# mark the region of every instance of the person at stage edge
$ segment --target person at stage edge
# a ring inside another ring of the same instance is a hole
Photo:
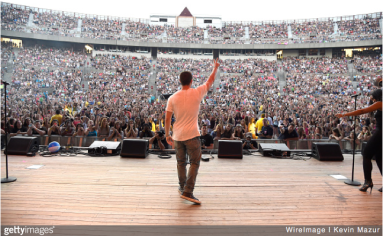
[[[255,134],[257,134],[261,132],[263,125],[263,121],[265,118],[265,113],[262,113],[261,116],[261,118],[256,122],[255,127],[256,131],[255,129]]]
[[[243,140],[243,149],[256,149],[257,147],[257,143],[253,140],[252,139],[252,135],[251,133],[247,133],[246,136],[246,140]]]
[[[269,120],[265,118],[263,120],[263,127],[261,129],[260,133],[258,133],[258,137],[261,139],[271,139],[273,135],[273,129],[269,124]]]
[[[289,124],[287,130],[286,127],[284,131],[279,137],[279,139],[288,140],[298,140],[299,135],[298,134],[296,130],[295,129],[295,125],[292,123]]]
[[[376,131],[369,140],[366,145],[362,154],[363,156],[363,165],[364,175],[365,181],[363,186],[358,190],[365,192],[370,188],[370,194],[373,187],[372,177],[371,179],[372,163],[371,161],[374,155],[381,174],[382,174],[382,89],[376,89],[371,93],[370,102],[370,106],[364,109],[360,109],[355,111],[343,114],[337,114],[336,116],[339,118],[350,116],[356,116],[376,111],[375,115],[376,123]],[[378,190],[382,193],[382,187]]]
[[[156,131],[155,134],[156,135],[149,140],[149,144],[153,146],[151,147],[154,149],[161,149],[159,150],[169,149],[169,146],[165,139],[163,131]]]
[[[214,145],[213,137],[208,133],[208,129],[206,124],[203,124],[202,130],[202,133],[200,137],[202,149],[213,149]]]
[[[178,177],[179,179],[179,193],[181,193],[181,198],[198,204],[202,203],[193,194],[194,189],[201,158],[201,146],[199,129],[198,124],[198,116],[202,99],[204,98],[214,82],[219,65],[218,59],[213,60],[213,70],[207,82],[196,88],[191,88],[193,82],[191,73],[187,71],[182,72],[180,75],[180,82],[183,88],[169,97],[166,108],[165,127],[165,136],[168,144],[173,145],[173,140],[176,151]],[[173,127],[173,136],[170,136],[170,126],[173,113],[176,121]],[[188,153],[190,161],[190,166],[188,172],[186,172],[186,152]]]

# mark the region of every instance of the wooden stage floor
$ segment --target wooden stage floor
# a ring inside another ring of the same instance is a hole
[[[1,216],[2,225],[382,225],[382,194],[378,190],[382,185],[382,179],[375,162],[373,162],[373,176],[374,186],[372,193],[360,192],[357,187],[344,184],[343,180],[337,180],[329,175],[338,174],[351,178],[352,162],[352,155],[346,154],[344,162],[321,162],[315,159],[306,160],[278,159],[261,156],[258,152],[253,156],[244,156],[243,160],[214,158],[208,162],[201,162],[194,195],[202,201],[202,205],[194,205],[180,198],[177,191],[178,181],[175,155],[170,159],[160,159],[155,155],[151,155],[145,159],[122,158],[118,156],[111,157],[65,156],[41,157],[9,156],[9,175],[17,178],[17,182],[1,184]],[[363,182],[362,156],[357,153],[355,164],[355,180]],[[5,177],[5,155],[1,154],[2,170],[1,177]],[[35,164],[44,166],[39,169],[32,170],[25,168]]]

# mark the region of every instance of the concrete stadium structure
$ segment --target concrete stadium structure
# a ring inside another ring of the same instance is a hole
[[[307,49],[326,49],[326,56],[331,57],[333,48],[338,48],[342,49],[351,48],[382,47],[382,40],[368,40],[358,41],[342,42],[320,43],[313,43],[291,44],[284,45],[276,44],[196,44],[166,43],[144,42],[117,40],[108,40],[84,38],[70,37],[47,35],[13,31],[1,30],[1,36],[4,37],[19,39],[24,39],[50,41],[67,43],[84,45],[88,44],[95,45],[105,45],[116,49],[124,47],[140,47],[152,49],[153,48],[159,49],[163,48],[178,49],[197,49],[210,51],[215,49],[222,50],[283,50],[283,54],[287,56],[298,56],[298,50]]]

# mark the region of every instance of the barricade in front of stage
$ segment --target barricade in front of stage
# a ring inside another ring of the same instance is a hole
[[[121,139],[116,139],[108,140],[105,138],[101,138],[93,136],[76,137],[70,136],[64,136],[52,135],[50,136],[46,135],[42,136],[38,135],[33,135],[33,137],[37,137],[40,141],[40,145],[47,145],[51,142],[56,141],[62,146],[81,147],[88,147],[95,141],[114,141],[123,143]],[[298,140],[290,140],[286,141],[277,139],[252,139],[258,143],[256,144],[263,143],[285,143],[289,149],[293,150],[296,149],[311,149],[314,142],[338,142],[342,151],[347,153],[347,151],[352,152],[353,148],[349,140],[342,140],[338,141],[336,140],[320,139]],[[355,150],[360,152],[362,148],[362,144],[357,144]],[[213,149],[218,149],[218,140],[214,140],[214,145]],[[150,139],[149,137],[144,139]]]

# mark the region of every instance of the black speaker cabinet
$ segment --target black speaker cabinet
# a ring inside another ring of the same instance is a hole
[[[122,143],[122,149],[120,155],[122,157],[130,157],[141,158],[145,158],[148,156],[149,144],[149,140],[143,139],[124,139]]]
[[[88,151],[88,153],[94,155],[118,155],[121,149],[121,144],[120,142],[108,141],[95,141],[89,146]]]
[[[280,157],[287,156],[289,157],[291,153],[290,149],[283,143],[261,143],[257,146],[259,146],[259,150],[262,154],[263,156],[272,157]]]
[[[218,158],[230,158],[241,159],[243,158],[242,145],[242,141],[234,140],[219,140],[218,147]]]
[[[312,156],[317,159],[321,161],[343,161],[344,159],[342,152],[338,143],[326,142],[314,142],[312,145]]]
[[[11,137],[8,143],[8,150],[5,150],[5,153],[12,155],[21,155],[34,154],[39,151],[39,138],[35,137],[13,136],[15,137]]]

